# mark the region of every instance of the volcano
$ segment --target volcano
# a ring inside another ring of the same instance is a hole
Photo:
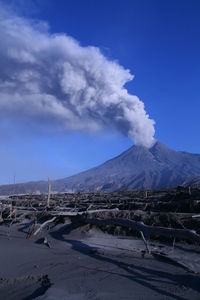
[[[98,191],[113,191],[139,189],[152,189],[171,188],[191,181],[200,176],[200,154],[195,154],[179,151],[175,151],[160,143],[161,142],[156,142],[150,149],[142,146],[133,146],[118,156],[112,159],[107,161],[101,165],[75,175],[62,179],[52,181],[52,190],[58,192],[78,192],[87,191],[91,192]],[[43,181],[38,182],[32,182],[15,185],[15,193],[32,193],[38,191],[43,192],[47,192],[47,182]],[[13,189],[13,185],[0,186],[0,195],[11,193]]]

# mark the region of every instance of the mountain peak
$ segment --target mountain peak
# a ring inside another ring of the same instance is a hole
[[[150,149],[149,147],[149,151],[152,153],[173,153],[171,152],[175,153],[177,151],[170,149],[172,148],[167,147],[166,145],[161,143],[162,142],[157,141]]]
[[[137,151],[146,152],[151,152],[149,153],[160,152],[173,151],[175,151],[169,148],[165,145],[158,141],[156,141],[153,145],[153,146],[149,148],[145,146],[139,145],[134,145],[124,152],[130,152],[128,151],[135,152],[139,152]]]
[[[168,149],[172,150],[164,144],[158,141],[156,141],[153,146],[148,149],[156,149],[160,151],[167,150],[167,149],[170,150]]]

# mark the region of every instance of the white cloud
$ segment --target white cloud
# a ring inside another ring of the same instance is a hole
[[[43,126],[48,126],[51,121],[64,129],[83,130],[93,131],[103,127],[112,127],[131,137],[137,144],[151,146],[154,140],[154,121],[149,118],[145,111],[143,102],[136,96],[129,94],[123,85],[134,78],[129,71],[125,69],[115,61],[108,60],[97,47],[83,47],[75,40],[69,36],[62,34],[51,34],[43,23],[35,23],[7,12],[2,8],[0,14],[0,66],[0,115],[13,121],[11,122],[27,119],[37,124],[39,119]]]

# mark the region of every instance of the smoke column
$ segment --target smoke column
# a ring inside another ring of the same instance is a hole
[[[154,141],[154,122],[145,111],[143,102],[136,96],[128,93],[125,84],[133,78],[129,70],[125,69],[115,61],[107,59],[96,46],[83,47],[73,38],[65,34],[51,34],[46,24],[42,22],[36,22],[17,16],[0,6],[0,118],[16,122],[32,122],[36,126],[41,123],[43,127],[53,126],[67,130],[79,130],[94,131],[104,128],[113,128],[132,138],[136,144],[150,147]]]

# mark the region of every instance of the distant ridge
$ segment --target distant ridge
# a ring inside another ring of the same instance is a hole
[[[133,146],[118,156],[106,162],[99,166],[80,173],[63,179],[52,181],[52,191],[63,192],[71,191],[75,192],[82,191],[115,191],[127,189],[154,189],[174,187],[191,181],[196,178],[200,178],[200,154],[195,154],[179,151],[175,151],[160,143],[161,142],[156,142],[153,147],[149,148],[141,146]],[[2,195],[11,194],[13,190],[17,193],[24,193],[47,192],[47,182],[43,181],[20,184],[0,186],[0,194]]]

